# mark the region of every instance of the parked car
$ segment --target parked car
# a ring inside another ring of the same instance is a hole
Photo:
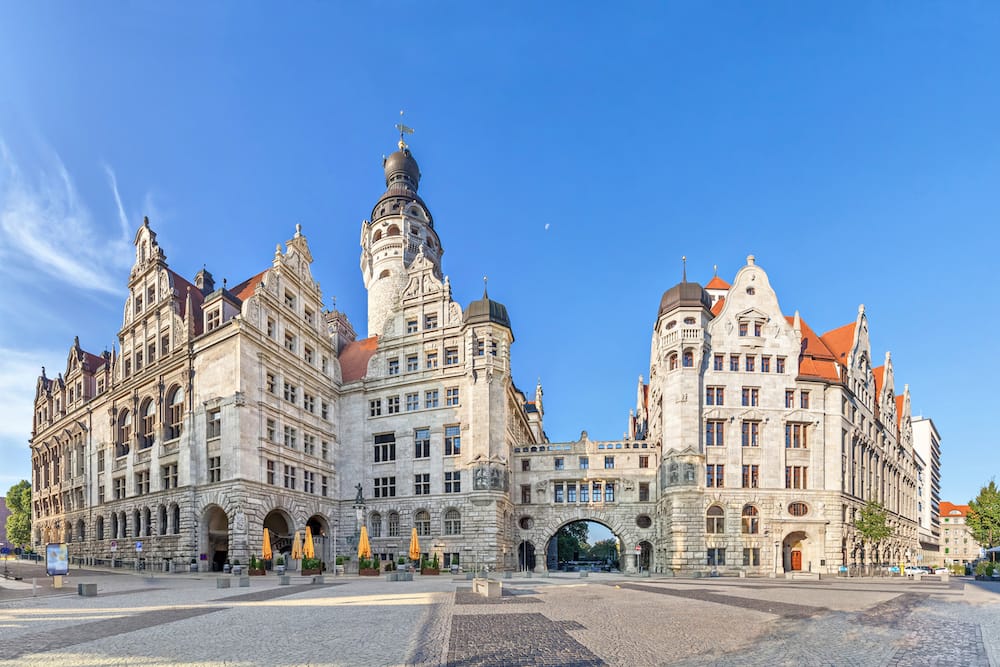
[[[917,574],[926,574],[926,573],[921,566],[905,566],[904,571],[905,576],[911,576]]]
[[[938,567],[934,569],[934,574],[946,574],[950,573],[950,572],[949,568],[945,567]]]

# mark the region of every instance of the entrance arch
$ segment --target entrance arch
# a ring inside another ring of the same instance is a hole
[[[310,529],[313,539],[316,557],[328,564],[333,560],[332,555],[332,541],[330,538],[330,529],[328,520],[322,515],[316,514],[309,517],[306,524]]]
[[[803,531],[795,531],[788,534],[784,539],[782,544],[783,564],[783,568],[785,572],[794,571],[799,571],[810,569],[811,563],[808,558],[807,552],[808,548],[808,535]]]
[[[526,540],[522,540],[519,544],[518,549],[518,571],[534,571],[537,565],[534,545],[530,542]]]
[[[653,551],[652,544],[648,541],[643,541],[639,543],[640,551],[637,552],[638,558],[637,566],[641,572],[642,570],[650,573],[653,559]]]
[[[580,569],[632,569],[634,562],[634,551],[630,560],[622,552],[625,543],[617,530],[603,521],[590,517],[581,517],[563,521],[547,536],[545,552],[545,565],[548,570],[576,571]],[[604,549],[595,549],[599,540],[588,532],[587,545],[590,549],[563,544],[564,553],[560,553],[559,534],[567,527],[579,523],[594,523],[608,530],[611,534],[610,540],[613,544],[613,549],[606,544]]]
[[[285,555],[287,564],[291,551],[293,539],[293,523],[289,514],[281,509],[273,509],[264,518],[263,527],[269,531],[274,559],[276,560],[278,555]]]
[[[212,571],[221,571],[228,557],[229,535],[229,521],[225,512],[219,505],[209,505],[204,512],[202,520],[203,531],[202,542],[205,547],[204,551],[211,565]]]

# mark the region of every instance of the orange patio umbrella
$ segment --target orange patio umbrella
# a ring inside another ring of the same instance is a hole
[[[421,551],[416,527],[413,527],[411,533],[411,538],[409,548],[409,558],[414,561],[419,561],[421,556]]]
[[[358,559],[371,559],[371,548],[366,525],[362,525],[360,535],[358,546]]]
[[[294,536],[291,554],[291,558],[295,560],[301,560],[303,556],[302,543],[301,535],[300,531],[296,531]]]
[[[311,527],[306,526],[305,539],[303,550],[304,557],[310,559],[315,558],[315,551]]]
[[[272,548],[268,529],[264,528],[263,533],[262,560],[271,560],[273,556]]]

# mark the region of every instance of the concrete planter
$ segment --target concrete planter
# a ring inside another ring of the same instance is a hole
[[[282,574],[278,576],[278,585],[290,585],[290,576]]]

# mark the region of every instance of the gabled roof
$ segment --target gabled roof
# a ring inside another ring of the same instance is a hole
[[[265,270],[255,275],[243,282],[235,286],[230,290],[231,294],[242,302],[254,294],[258,285],[263,281],[264,276],[269,269]]]
[[[201,308],[204,301],[204,296],[199,288],[169,268],[167,270],[171,277],[174,287],[178,292],[179,312],[180,318],[185,318],[187,314],[186,312],[187,296],[190,293],[194,312],[192,315],[195,325],[195,330],[196,334],[201,333],[203,326]]]
[[[887,368],[883,365],[873,369],[874,379],[875,377],[875,383],[876,395],[880,395],[883,385],[884,381],[885,369]]]
[[[721,312],[725,303],[725,297],[721,297],[712,305],[711,311],[714,316],[718,316]]]
[[[903,413],[904,400],[905,398],[903,394],[895,395],[896,413],[898,416],[902,417]]]
[[[372,336],[365,339],[353,341],[345,346],[338,357],[341,365],[342,381],[346,383],[355,381],[365,377],[369,361],[377,350],[378,336]]]
[[[707,289],[727,290],[732,286],[717,275],[712,278],[712,280],[704,287]]]
[[[816,378],[834,382],[839,382],[841,378],[836,365],[834,354],[821,337],[814,332],[804,319],[800,316],[799,320],[803,344],[799,362],[799,376]],[[794,326],[794,317],[786,315],[786,320]]]
[[[822,339],[830,350],[835,354],[835,358],[843,363],[845,362],[853,346],[856,326],[856,322],[853,322],[827,332],[822,335]]]
[[[945,501],[941,501],[939,505],[939,513],[941,517],[956,516],[961,516],[965,517],[969,511],[969,505],[958,505]]]

